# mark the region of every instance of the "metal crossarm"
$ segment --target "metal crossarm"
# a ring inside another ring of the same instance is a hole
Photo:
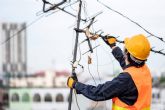
[[[66,2],[68,1],[66,0],[64,0],[56,4],[53,4],[45,0],[41,0],[43,1],[43,12],[47,12],[51,10],[53,10],[57,8]],[[51,5],[47,10],[46,8],[46,4]]]

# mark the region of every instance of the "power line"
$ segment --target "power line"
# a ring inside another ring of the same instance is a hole
[[[163,38],[156,35],[152,33],[142,26],[137,22],[131,19],[125,15],[116,10],[113,9],[107,5],[102,2],[99,1],[101,0],[97,0],[98,2],[108,9],[120,15],[124,18],[125,18],[131,22],[135,24],[142,29],[147,33],[150,35],[148,36],[152,36],[156,38],[165,43],[165,40]]]
[[[25,30],[40,20],[46,15],[44,14],[43,16],[43,13],[37,12],[37,16],[40,15],[42,15],[38,17],[32,21],[28,24],[26,25],[15,33],[7,39],[4,41],[2,41],[2,43],[0,45],[2,45],[6,43],[16,36],[18,34]],[[76,3],[78,3],[76,2],[78,1],[74,2],[61,8],[59,7],[56,8],[60,9],[51,13],[52,14],[53,14],[61,10],[62,11],[72,16],[72,17],[76,17],[77,16],[65,10],[65,8],[66,8]],[[85,22],[87,20],[84,19],[80,19]]]
[[[162,55],[165,56],[165,53],[161,51],[165,50],[164,49],[160,50],[154,50],[152,47],[151,50],[153,53],[157,53]]]
[[[158,51],[153,49],[152,47],[150,51],[154,52],[155,53],[161,54],[161,55],[165,56],[165,53],[161,52],[163,51],[163,49]],[[85,33],[87,31],[83,29],[76,29],[77,32],[81,33]],[[99,34],[98,36],[102,38],[105,38],[110,35],[105,35]],[[120,40],[119,41],[116,37],[117,42],[120,43],[124,44],[124,41]],[[94,33],[90,32],[91,35],[96,35],[96,33]],[[90,38],[88,38],[83,41],[86,41],[88,39]],[[93,49],[98,47],[99,45],[98,46],[93,48]],[[83,54],[85,54],[91,50],[87,51],[86,53]],[[104,33],[103,31],[102,33]]]
[[[18,31],[11,36],[7,39],[0,44],[2,45],[4,44],[13,38],[18,34],[25,30],[26,29],[31,26],[45,16],[43,16],[43,15],[39,17],[28,24],[26,25]]]

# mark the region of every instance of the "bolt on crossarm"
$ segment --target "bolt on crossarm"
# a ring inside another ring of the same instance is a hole
[[[78,42],[79,38],[78,40],[79,34],[80,33],[76,31],[76,36],[74,48],[74,52],[73,61],[72,60],[73,64],[73,66],[76,61],[77,56]],[[81,15],[82,1],[80,0],[79,3],[79,9],[78,14],[77,18],[78,16],[77,21],[77,29],[81,28],[80,27]],[[70,91],[69,100],[68,110],[71,110],[72,98],[73,90],[71,87]],[[75,77],[76,77],[75,68],[76,67],[72,66],[72,76]]]

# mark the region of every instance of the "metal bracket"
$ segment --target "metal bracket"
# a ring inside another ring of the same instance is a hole
[[[45,13],[51,10],[54,10],[55,9],[66,2],[68,1],[66,0],[64,0],[56,4],[53,4],[45,0],[41,0],[43,1],[43,12]],[[52,5],[47,9],[46,10],[46,5]]]

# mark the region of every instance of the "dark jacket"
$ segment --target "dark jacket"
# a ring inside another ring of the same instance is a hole
[[[97,101],[103,101],[117,97],[122,101],[129,105],[133,105],[136,101],[138,96],[138,92],[134,82],[130,75],[128,73],[122,72],[115,78],[111,81],[108,81],[103,84],[99,84],[98,86],[87,85],[79,82],[76,82],[74,85],[74,89],[76,89],[77,93],[82,94],[86,97],[92,100]],[[126,65],[125,61],[124,56],[121,49],[118,47],[117,47],[113,49],[112,53],[114,56],[118,61],[123,69],[124,69],[130,66],[131,65]]]

